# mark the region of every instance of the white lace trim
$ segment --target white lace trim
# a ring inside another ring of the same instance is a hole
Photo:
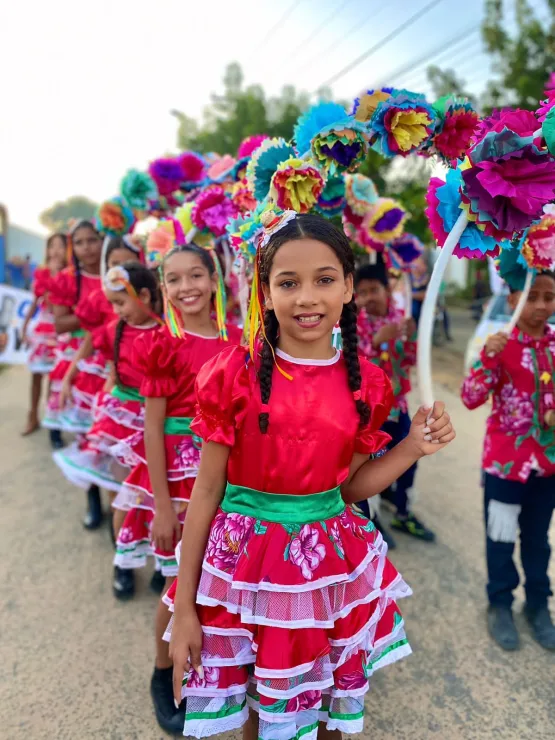
[[[276,348],[275,352],[277,356],[293,364],[308,366],[330,366],[337,363],[341,356],[341,352],[337,349],[334,357],[327,359],[310,359],[296,358],[284,352],[278,348]]]

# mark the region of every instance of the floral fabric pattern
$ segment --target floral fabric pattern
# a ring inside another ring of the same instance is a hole
[[[535,339],[515,328],[503,351],[494,357],[489,357],[483,349],[480,359],[464,380],[461,392],[462,400],[468,408],[473,409],[482,405],[491,397],[492,409],[487,422],[482,461],[483,471],[500,478],[522,482],[526,482],[533,472],[542,477],[555,476],[555,428],[550,421],[555,411],[555,332],[549,325],[543,338]]]

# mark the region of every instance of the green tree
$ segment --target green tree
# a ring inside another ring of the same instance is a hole
[[[66,200],[57,202],[45,210],[41,213],[39,219],[42,225],[52,231],[65,230],[72,219],[92,219],[98,205],[86,197],[82,196],[72,196]]]
[[[437,66],[432,65],[427,68],[427,74],[428,80],[432,88],[436,99],[446,95],[453,94],[466,98],[475,105],[476,101],[474,97],[465,90],[465,80],[460,79],[457,75],[454,70],[449,69],[443,70]]]

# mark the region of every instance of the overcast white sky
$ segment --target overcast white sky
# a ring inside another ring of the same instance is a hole
[[[269,93],[276,93],[287,82],[311,92],[427,4],[429,0],[247,0],[157,0],[96,0],[87,3],[80,0],[13,0],[3,5],[0,62],[3,88],[0,99],[0,201],[7,206],[11,222],[37,230],[39,213],[54,202],[79,193],[99,201],[116,193],[120,179],[130,166],[144,168],[151,159],[175,148],[176,121],[168,112],[175,107],[199,118],[211,92],[219,89],[225,65],[235,59],[243,66],[247,83],[260,82]],[[484,0],[441,0],[425,16],[334,84],[334,95],[346,100],[377,83],[391,83],[426,92],[425,66],[416,62],[457,33],[480,23]],[[487,67],[477,30],[450,46],[436,61],[456,68],[472,89],[482,89]],[[391,74],[413,60],[412,70],[393,79]],[[289,8],[294,8],[274,34],[267,35]]]

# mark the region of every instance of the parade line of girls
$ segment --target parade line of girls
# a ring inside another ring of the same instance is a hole
[[[373,671],[411,653],[397,601],[412,592],[386,556],[387,545],[379,529],[353,505],[396,485],[398,528],[411,533],[423,527],[407,510],[407,493],[417,460],[442,450],[456,435],[442,404],[420,409],[410,423],[404,398],[408,382],[395,389],[374,356],[383,343],[413,332],[412,325],[377,331],[379,342],[361,350],[373,361],[359,357],[353,252],[344,234],[321,217],[288,213],[277,216],[265,233],[257,269],[264,300],[262,331],[250,352],[241,343],[241,330],[214,320],[214,297],[220,286],[213,254],[195,245],[176,244],[165,255],[157,272],[148,268],[133,237],[103,239],[90,222],[79,222],[69,235],[70,264],[65,268],[54,247],[58,235],[49,241],[47,267],[35,287],[49,345],[50,391],[43,425],[53,431],[54,459],[69,480],[89,492],[85,527],[98,528],[102,519],[100,487],[111,492],[115,549],[113,588],[116,598],[129,600],[135,591],[134,570],[155,556],[154,588],[163,593],[155,618],[156,655],[150,690],[158,723],[167,731],[200,737],[243,726],[246,738],[333,737],[362,730],[364,697]],[[389,316],[389,293],[365,302],[365,315]],[[33,379],[33,404],[26,433],[36,426],[39,384]],[[384,284],[383,275],[360,274],[358,284]],[[331,347],[335,324],[341,326],[342,353]],[[64,447],[61,432],[76,433],[75,441]],[[399,442],[384,454],[393,435]]]

